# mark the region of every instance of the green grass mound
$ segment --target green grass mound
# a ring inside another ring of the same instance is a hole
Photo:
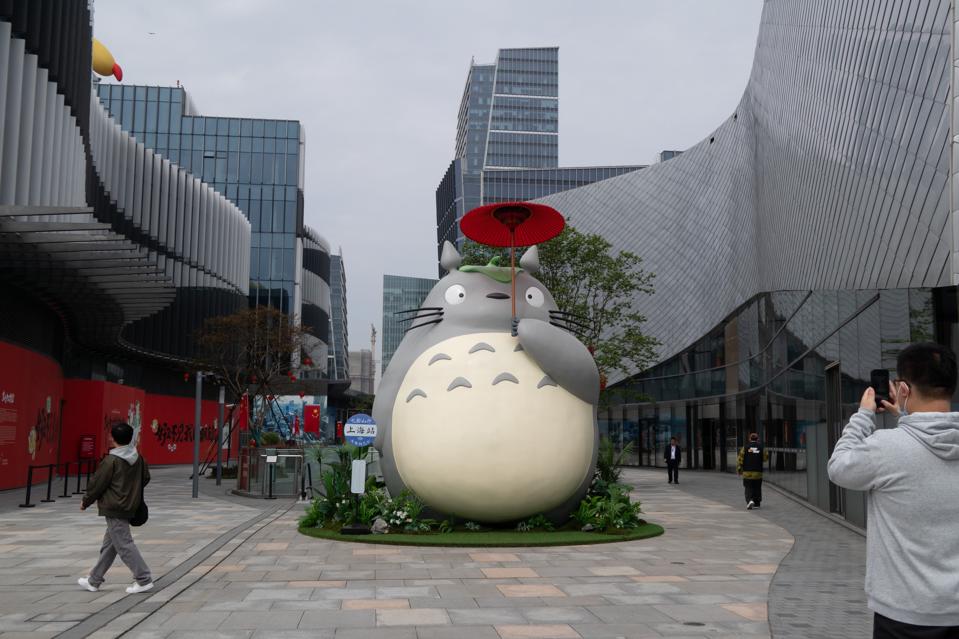
[[[584,532],[577,530],[537,531],[523,532],[511,530],[435,532],[427,533],[394,533],[379,535],[344,535],[335,530],[310,527],[299,527],[300,533],[316,538],[358,543],[417,546],[480,547],[525,547],[597,544],[630,541],[655,537],[664,533],[664,528],[655,524],[645,523],[634,529],[611,532]]]

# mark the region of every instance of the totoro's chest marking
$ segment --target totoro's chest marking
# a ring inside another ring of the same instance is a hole
[[[416,380],[433,382],[408,389],[405,382],[397,401],[406,403],[430,399],[430,393],[448,393],[464,389],[481,393],[503,384],[533,383],[536,390],[559,387],[525,352],[517,338],[504,334],[491,339],[489,333],[462,336],[445,341],[429,349],[426,371],[417,370]],[[441,382],[446,376],[449,380],[444,389]],[[426,384],[432,386],[429,393],[425,388]],[[416,359],[418,364],[424,360],[422,356]],[[411,377],[407,371],[406,382]],[[490,341],[498,342],[495,347]]]

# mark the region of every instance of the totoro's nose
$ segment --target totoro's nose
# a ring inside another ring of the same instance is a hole
[[[486,298],[497,299],[509,299],[510,295],[500,292],[495,292],[487,294]]]

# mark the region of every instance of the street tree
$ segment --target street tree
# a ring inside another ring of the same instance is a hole
[[[301,351],[306,343],[306,328],[277,309],[261,306],[241,310],[231,314],[208,319],[197,335],[198,355],[194,365],[202,370],[209,371],[218,377],[237,402],[247,393],[250,400],[250,425],[254,432],[261,432],[272,399],[278,395],[276,385],[296,380],[298,370],[293,367],[300,359]],[[304,359],[300,364],[309,367],[313,362]]]

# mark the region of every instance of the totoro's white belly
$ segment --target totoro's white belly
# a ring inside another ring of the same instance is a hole
[[[525,352],[514,350],[519,341],[507,333],[477,333],[451,338],[428,349],[414,361],[401,384],[392,413],[391,444],[396,467],[405,485],[433,508],[471,520],[494,522],[525,518],[558,507],[574,494],[589,472],[594,444],[594,408],[557,385],[541,384],[545,374]],[[471,387],[448,388],[458,377],[468,381]],[[519,381],[492,382],[502,373],[508,373]],[[475,350],[481,342],[496,350]]]

